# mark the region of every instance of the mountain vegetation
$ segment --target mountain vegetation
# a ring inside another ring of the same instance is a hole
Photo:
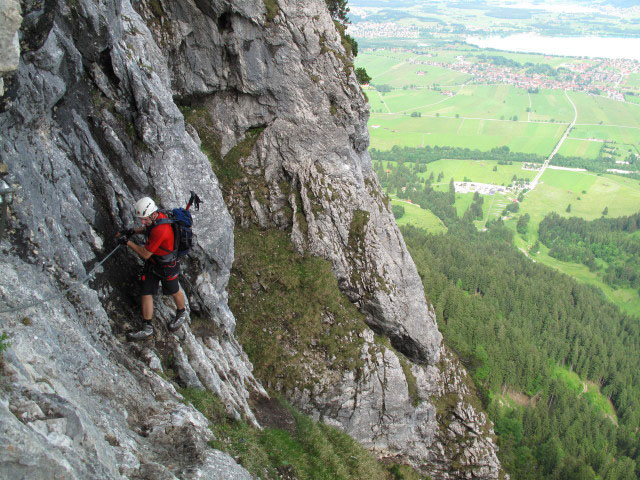
[[[564,218],[554,212],[545,217],[538,227],[538,239],[550,249],[549,255],[563,261],[586,264],[592,271],[601,271],[602,279],[610,286],[640,288],[640,237],[634,234],[640,227],[640,214],[612,219],[604,218],[588,221],[576,217]]]
[[[272,400],[267,407],[271,415],[262,419],[266,428],[259,430],[252,427],[244,421],[231,417],[218,397],[207,391],[193,388],[182,388],[180,392],[188,403],[194,406],[210,420],[210,425],[215,437],[210,443],[211,447],[227,452],[256,477],[267,479],[295,478],[300,479],[331,479],[356,480],[364,478],[372,480],[420,480],[424,478],[405,466],[397,465],[386,466],[376,460],[374,456],[350,437],[336,428],[315,422],[282,400]]]
[[[450,227],[446,235],[429,235],[413,226],[403,227],[403,234],[423,281],[426,295],[434,307],[446,343],[458,353],[471,371],[499,436],[500,457],[508,472],[518,479],[637,479],[640,448],[637,431],[640,426],[639,402],[640,394],[640,324],[603,299],[598,290],[583,285],[542,265],[531,262],[512,246],[512,233],[500,222],[493,222],[486,233],[477,232],[472,224],[462,221]],[[568,383],[558,371],[575,372],[584,384],[577,387]],[[586,384],[597,386],[601,394],[588,397]],[[608,399],[612,402],[616,416],[601,407]]]
[[[369,150],[373,161],[400,161],[421,164],[427,164],[443,159],[484,160],[495,160],[506,163],[511,162],[536,163],[542,164],[547,157],[531,153],[513,152],[506,146],[496,147],[486,151],[475,149],[445,146],[405,147],[394,146],[391,150],[380,150],[373,148]],[[632,153],[624,159],[629,164],[621,165],[615,163],[616,159],[607,155],[603,150],[598,157],[593,159],[582,157],[555,155],[553,159],[552,165],[575,168],[583,168],[594,173],[603,173],[610,168],[616,168],[632,172],[640,168],[640,158]],[[630,174],[630,178],[640,178],[637,174]]]

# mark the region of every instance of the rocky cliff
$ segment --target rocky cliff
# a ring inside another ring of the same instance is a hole
[[[5,80],[0,113],[1,159],[6,181],[17,189],[6,232],[1,241],[0,316],[10,346],[3,352],[0,472],[14,478],[248,478],[250,474],[227,455],[206,445],[211,436],[205,417],[184,402],[175,385],[209,389],[221,399],[230,413],[259,427],[252,405],[267,394],[235,335],[236,320],[229,306],[227,288],[234,260],[234,227],[284,230],[297,253],[328,259],[340,290],[359,309],[366,325],[358,334],[357,368],[337,372],[321,359],[312,363],[320,380],[314,386],[272,384],[309,415],[341,428],[382,457],[398,458],[440,478],[497,478],[502,475],[490,426],[474,399],[472,386],[454,357],[443,349],[433,313],[425,301],[421,282],[369,162],[366,123],[369,109],[353,74],[352,58],[322,0],[164,1],[24,1],[18,46],[15,41],[16,2],[3,1],[3,72],[12,71],[11,58],[20,48],[19,65]],[[133,224],[133,200],[145,194],[167,207],[184,203],[191,189],[205,200],[196,217],[197,248],[183,264],[183,281],[194,323],[172,335],[162,327],[173,313],[171,303],[156,302],[156,340],[142,344],[127,344],[122,334],[139,319],[134,279],[140,263],[129,253],[117,249],[88,282],[79,283],[114,247],[113,234]],[[168,357],[177,376],[171,380],[164,373]],[[40,299],[47,302],[21,311],[13,309]]]

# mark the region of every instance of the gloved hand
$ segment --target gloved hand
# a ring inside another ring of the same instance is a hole
[[[123,245],[126,246],[129,239],[128,238],[126,235],[121,235],[121,236],[117,238],[117,242],[119,245]]]
[[[135,234],[135,232],[133,228],[129,228],[131,229],[124,229],[119,232],[120,236],[129,237]]]

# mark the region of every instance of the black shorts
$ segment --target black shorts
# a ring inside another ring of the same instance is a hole
[[[156,295],[159,283],[162,282],[162,293],[165,295],[172,295],[178,292],[180,287],[179,282],[180,264],[179,260],[171,263],[161,265],[156,263],[147,262],[143,273],[141,277],[142,288],[141,289],[141,295]]]

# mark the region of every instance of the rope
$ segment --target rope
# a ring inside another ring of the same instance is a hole
[[[22,310],[43,304],[55,299],[62,297],[75,288],[89,280],[93,275],[95,271],[111,257],[122,245],[118,244],[103,260],[99,263],[81,280],[76,281],[73,285],[65,290],[61,293],[48,296],[41,300],[36,301],[16,307],[4,310],[0,310],[0,314],[16,312]]]

